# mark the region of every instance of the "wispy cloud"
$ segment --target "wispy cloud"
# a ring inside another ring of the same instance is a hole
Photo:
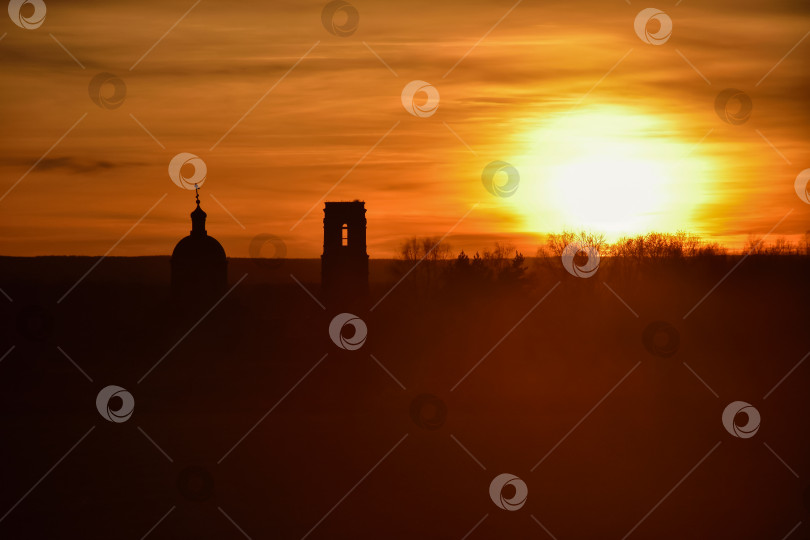
[[[754,86],[810,29],[810,6],[805,0],[684,2],[667,10],[674,22],[673,38],[662,47],[646,45],[635,36],[632,22],[640,6],[591,0],[545,4],[523,2],[444,79],[444,75],[515,1],[396,1],[361,5],[360,30],[348,39],[331,36],[320,24],[321,1],[251,2],[239,6],[201,1],[131,73],[128,68],[194,3],[184,0],[114,3],[82,0],[48,4],[48,32],[12,31],[0,44],[5,139],[0,154],[0,191],[21,175],[53,142],[54,135],[86,111],[87,119],[4,202],[0,231],[14,223],[14,238],[0,236],[0,252],[22,254],[49,253],[58,235],[61,248],[78,253],[101,253],[110,242],[102,233],[110,213],[125,215],[169,189],[171,195],[149,220],[176,228],[141,226],[119,249],[122,254],[161,253],[187,228],[188,193],[175,190],[167,176],[168,161],[178,152],[192,152],[205,159],[210,173],[205,187],[222,199],[246,229],[242,231],[213,201],[206,206],[212,232],[235,254],[258,232],[284,234],[391,124],[402,123],[331,195],[338,199],[364,198],[369,204],[369,239],[378,257],[392,254],[398,236],[435,234],[487,193],[480,186],[480,171],[489,161],[514,157],[536,130],[565,115],[579,99],[582,107],[617,105],[671,120],[671,130],[649,136],[680,140],[688,148],[714,127],[715,131],[694,153],[710,155],[724,166],[710,172],[712,201],[695,201],[690,211],[703,232],[730,239],[764,228],[797,201],[791,185],[797,172],[810,164],[808,38],[780,63],[759,86]],[[507,206],[485,205],[453,234],[462,245],[495,237],[529,245],[537,233]],[[403,85],[416,78],[434,84],[442,96],[438,112],[431,118],[412,118],[399,102]],[[729,86],[749,93],[755,105],[751,120],[741,127],[724,124],[714,112],[714,97]],[[88,81],[102,70],[122,77],[128,92],[122,106],[114,110],[101,109],[88,97]],[[320,212],[314,212],[284,240],[294,248],[291,256],[317,256],[320,248]],[[318,39],[322,43],[264,99],[214,153],[207,150]],[[42,183],[52,197],[81,204],[81,213],[60,212],[58,219],[42,214]],[[804,232],[801,211],[782,224],[786,233]],[[82,71],[48,35],[50,31],[87,69]],[[632,47],[633,52],[595,88],[594,84]],[[133,115],[166,147],[162,150],[129,116]],[[754,130],[758,129],[795,167],[789,166]],[[710,86],[675,52],[676,48],[710,81]],[[474,153],[442,124],[449,124]],[[77,190],[77,175],[88,177]]]

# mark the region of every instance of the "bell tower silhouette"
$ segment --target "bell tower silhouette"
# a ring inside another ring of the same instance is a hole
[[[321,279],[322,294],[327,301],[351,302],[365,300],[368,295],[369,258],[366,245],[366,211],[364,202],[356,200],[351,202],[326,202],[324,210],[324,237]]]

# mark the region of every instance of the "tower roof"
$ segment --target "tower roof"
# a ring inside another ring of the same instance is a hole
[[[366,201],[361,201],[356,199],[353,201],[325,201],[325,207],[336,207],[338,208],[343,207],[347,208],[352,207],[364,207]]]
[[[216,239],[208,235],[205,226],[207,215],[201,208],[199,198],[199,194],[197,194],[196,203],[196,207],[191,213],[192,228],[189,235],[178,242],[173,251],[172,256],[173,262],[180,259],[204,262],[217,262],[226,260],[226,254],[224,249]]]
[[[207,215],[201,208],[199,198],[196,202],[197,205],[194,211],[191,212],[192,227],[191,234],[199,234],[206,235],[207,231],[205,229],[205,223]]]

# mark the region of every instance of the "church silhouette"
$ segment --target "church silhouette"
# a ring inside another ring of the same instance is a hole
[[[323,225],[323,253],[321,257],[321,293],[325,302],[332,304],[351,305],[361,304],[368,299],[369,287],[369,257],[367,253],[366,232],[367,224],[365,202],[355,200],[350,202],[325,202]],[[227,287],[228,273],[228,262],[225,250],[217,240],[208,234],[205,226],[207,215],[200,206],[199,190],[196,192],[196,207],[191,213],[192,228],[190,234],[176,244],[171,257],[171,296],[178,301],[210,300],[223,295]]]
[[[208,235],[205,226],[207,214],[200,207],[199,192],[196,193],[196,207],[191,213],[192,228],[189,235],[179,241],[174,248],[171,258],[171,286],[172,296],[179,300],[189,300],[199,298],[206,298],[223,294],[227,285],[227,259],[225,251],[221,244],[214,238]]]

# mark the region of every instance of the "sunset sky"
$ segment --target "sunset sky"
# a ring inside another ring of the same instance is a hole
[[[810,228],[810,208],[794,191],[795,176],[810,166],[810,4],[805,0],[745,1],[667,0],[653,5],[632,0],[539,1],[535,0],[350,1],[360,15],[357,30],[345,38],[329,33],[322,22],[323,1],[285,1],[144,0],[127,4],[94,0],[46,1],[47,15],[39,29],[22,29],[5,15],[0,24],[2,146],[0,164],[0,255],[103,255],[151,209],[109,255],[166,255],[189,230],[195,192],[176,187],[167,174],[170,160],[185,151],[203,158],[209,172],[199,195],[208,214],[208,232],[221,241],[230,257],[247,257],[251,238],[268,233],[284,239],[290,257],[315,257],[321,253],[323,200],[366,200],[370,256],[390,257],[407,236],[444,236],[455,249],[487,248],[495,241],[508,241],[532,255],[544,234],[565,228],[603,231],[611,238],[653,230],[689,230],[737,248],[752,232],[797,238]],[[672,37],[661,45],[646,44],[634,31],[635,16],[647,6],[662,10],[672,19]],[[403,108],[401,90],[414,79],[429,82],[440,94],[438,109],[430,117],[416,117]],[[492,195],[482,185],[481,172],[492,161],[509,162],[521,175],[517,191],[508,199]],[[746,92],[754,106],[749,120],[737,126],[722,121],[715,110],[715,97],[729,87]],[[116,75],[127,85],[121,107],[105,110],[90,99],[88,85],[102,71]]]

